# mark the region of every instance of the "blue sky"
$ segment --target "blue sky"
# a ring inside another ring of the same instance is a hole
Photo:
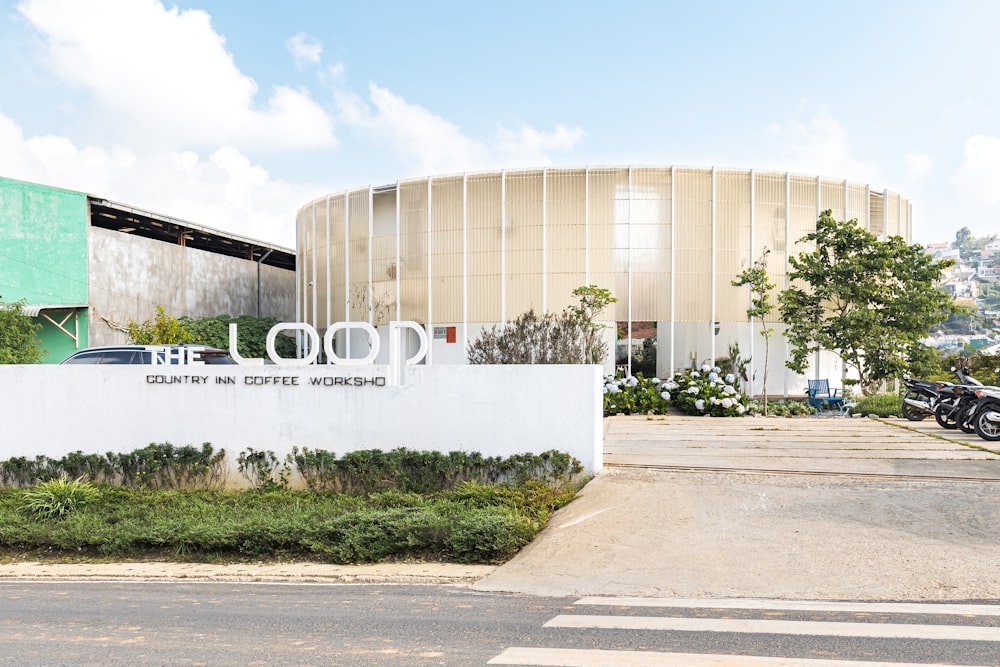
[[[1000,1],[638,2],[286,2],[211,0],[173,5],[156,0],[0,0],[0,176],[71,188],[239,234],[293,247],[295,211],[312,197],[368,183],[379,185],[407,177],[497,168],[656,164],[769,169],[844,178],[899,192],[913,202],[916,242],[949,241],[966,224],[975,235],[1000,234],[1000,51]]]

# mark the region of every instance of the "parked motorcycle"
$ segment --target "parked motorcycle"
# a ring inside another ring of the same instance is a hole
[[[903,380],[906,390],[902,399],[901,412],[902,416],[911,421],[921,421],[930,415],[934,415],[941,398],[941,390],[951,384],[946,382],[915,380],[904,376]]]
[[[977,435],[983,439],[991,442],[1000,441],[1000,388],[992,387],[986,387],[976,391],[978,398],[972,419],[973,427]]]
[[[971,376],[965,368],[953,369],[960,384],[944,384],[939,390],[939,397],[935,410],[935,418],[939,425],[947,429],[954,429],[959,428],[967,433],[974,433],[974,427],[971,420],[975,413],[975,408],[978,398],[975,393],[976,389],[983,387],[982,383]]]

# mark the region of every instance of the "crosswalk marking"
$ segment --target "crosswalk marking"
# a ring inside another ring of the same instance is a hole
[[[977,616],[1000,616],[1000,605],[975,604],[923,603],[861,603],[826,601],[794,601],[747,599],[636,598],[631,597],[585,597],[576,601],[575,605],[608,606],[695,608],[702,609],[722,609],[800,611],[868,613],[919,614]]]
[[[797,621],[746,619],[724,619],[583,615],[557,615],[542,627],[622,629],[659,630],[698,632],[721,632],[878,638],[991,641],[1000,642],[1000,628],[967,626]]]
[[[504,665],[529,665],[551,667],[624,667],[628,666],[689,667],[945,667],[940,664],[825,660],[794,658],[760,657],[754,656],[675,653],[647,651],[627,651],[512,647],[490,660],[487,664]]]

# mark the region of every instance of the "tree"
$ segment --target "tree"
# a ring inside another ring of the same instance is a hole
[[[961,251],[969,251],[970,245],[974,238],[968,226],[965,226],[956,232],[955,240],[952,244],[952,247]]]
[[[156,305],[157,314],[153,319],[138,323],[130,319],[127,326],[127,333],[132,343],[150,345],[164,345],[196,342],[194,338],[181,322],[175,318],[165,315],[165,309],[160,305]]]
[[[770,294],[776,285],[770,282],[767,270],[767,263],[770,250],[765,248],[760,258],[750,267],[744,269],[731,284],[735,287],[749,286],[751,300],[746,312],[748,318],[751,322],[756,321],[760,326],[760,332],[764,339],[764,348],[763,383],[762,389],[763,397],[764,416],[768,415],[767,381],[768,377],[769,347],[770,338],[775,329],[766,326],[766,318],[774,310],[775,304],[770,301]]]
[[[11,303],[0,302],[0,364],[32,364],[39,363],[46,352],[37,336],[43,327],[33,322],[32,318],[23,313],[23,308],[26,303],[23,300]]]
[[[572,295],[579,298],[580,302],[579,306],[571,306],[568,310],[581,324],[583,328],[583,347],[585,363],[602,364],[606,358],[608,353],[607,345],[601,336],[601,330],[606,326],[596,322],[595,318],[610,304],[617,302],[617,298],[611,296],[610,290],[592,284],[574,289]]]
[[[800,240],[815,244],[815,250],[788,259],[792,269],[788,276],[792,286],[779,295],[782,319],[788,327],[785,334],[792,347],[792,357],[785,365],[799,373],[805,372],[810,354],[822,349],[836,352],[858,375],[862,391],[867,393],[883,380],[904,374],[910,361],[927,357],[920,339],[952,313],[961,311],[937,285],[951,260],[934,261],[919,244],[909,245],[896,235],[883,242],[852,220],[844,222],[835,221],[829,209],[820,215],[815,230]]]
[[[237,323],[237,350],[242,358],[267,358],[266,339],[271,328],[280,321],[276,318],[259,318],[245,315],[235,318],[225,315],[195,319],[184,316],[178,322],[192,337],[192,343],[229,350],[229,323]],[[278,335],[275,339],[275,349],[282,358],[295,358],[297,353],[297,347],[294,339],[287,335]]]
[[[977,251],[981,251],[991,242],[997,240],[997,235],[991,235],[980,237],[975,237],[967,225],[956,232],[955,241],[951,244],[953,249],[958,249],[961,255],[967,255]]]

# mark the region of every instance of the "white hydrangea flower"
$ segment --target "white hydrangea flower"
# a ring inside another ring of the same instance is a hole
[[[633,387],[637,386],[638,383],[638,379],[632,376],[630,376],[627,380],[627,382],[628,386]]]
[[[654,385],[659,385],[661,381],[660,380],[659,378],[655,377],[651,379],[651,383]]]
[[[664,391],[660,394],[663,399],[663,400],[668,401],[670,400],[671,396],[669,392],[668,391]]]
[[[686,390],[688,394],[696,395],[700,392],[697,386],[691,386]]]
[[[709,400],[710,405],[714,405],[717,403],[717,399],[714,397],[710,397]]]
[[[720,377],[717,372],[713,371],[714,372],[710,373],[708,377],[710,381],[714,383],[715,382],[719,381]]]
[[[699,373],[696,371],[692,371],[690,375],[692,378],[696,378],[700,377],[700,373]]]
[[[732,395],[736,393],[736,392],[735,388],[729,385],[727,385],[723,387],[723,391],[728,395]]]
[[[711,372],[712,368],[707,364],[705,364],[701,366],[701,371],[705,373]]]
[[[737,413],[741,415],[745,413],[746,409],[745,408],[742,404],[737,404],[736,409]]]
[[[712,368],[712,371],[716,373],[720,373],[721,372],[721,368],[716,366]]]
[[[700,411],[704,411],[705,407],[705,403],[703,399],[698,399],[695,403],[695,407]]]
[[[724,398],[720,403],[723,408],[725,409],[729,409],[733,405],[733,401],[732,400],[728,398]]]
[[[679,388],[679,384],[673,381],[669,381],[664,384],[664,386],[666,389],[671,391],[676,389]]]
[[[615,384],[610,384],[605,387],[608,393],[615,394],[620,392],[619,387]]]
[[[735,375],[731,373],[729,373],[724,378],[727,384],[733,384],[735,381]]]

